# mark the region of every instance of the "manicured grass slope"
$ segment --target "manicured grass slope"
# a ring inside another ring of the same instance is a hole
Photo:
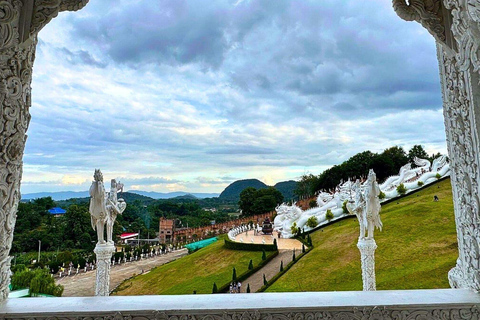
[[[450,179],[447,179],[414,194],[383,206],[381,216],[384,227],[382,232],[376,231],[375,236],[378,247],[376,251],[376,277],[378,290],[399,289],[448,288],[447,273],[455,264],[458,253]],[[362,290],[360,254],[356,246],[359,232],[357,219],[348,219],[327,227],[312,234],[314,249],[267,290],[269,292]],[[437,194],[440,202],[434,202],[432,197]]]
[[[117,290],[116,295],[149,295],[172,294],[192,294],[195,289],[199,294],[212,292],[213,283],[216,282],[218,288],[231,280],[233,267],[236,268],[237,276],[247,271],[250,258],[255,266],[261,262],[262,251],[237,251],[224,248],[223,236],[218,241],[187,256],[162,266],[156,268],[146,274],[138,276],[130,280],[125,281]],[[272,252],[267,252],[267,257],[274,253]]]

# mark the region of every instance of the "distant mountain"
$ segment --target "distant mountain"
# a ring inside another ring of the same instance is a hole
[[[289,181],[280,182],[274,185],[274,188],[281,192],[284,197],[284,201],[288,201],[296,198],[294,191],[297,185],[297,182],[293,180],[289,180]]]
[[[59,201],[66,200],[74,198],[86,198],[90,197],[89,192],[87,191],[74,192],[72,191],[64,191],[60,192],[44,192],[34,193],[22,194],[22,201],[46,197],[51,197],[55,201]],[[177,192],[163,193],[142,191],[136,190],[130,190],[124,193],[136,194],[154,199],[168,199],[187,195],[192,196],[199,199],[207,198],[218,197],[219,193],[199,193]],[[106,190],[108,193],[108,186]]]
[[[36,193],[22,194],[21,199],[24,200],[28,200],[46,197],[52,197],[53,201],[65,200],[73,198],[82,198],[89,197],[89,192],[87,191],[74,192],[72,191],[64,191],[60,192],[42,192]]]
[[[180,192],[174,192],[164,193],[148,191],[134,190],[129,190],[128,192],[134,193],[146,196],[155,199],[167,199],[179,197],[189,195],[200,199],[217,197],[220,195],[217,193],[193,193],[178,191]]]
[[[191,194],[185,194],[187,195],[178,196],[170,199],[174,200],[179,199],[177,200],[188,199],[193,199],[191,200],[200,199]]]
[[[269,187],[264,183],[262,182],[257,179],[246,179],[244,180],[238,180],[232,183],[224,189],[224,191],[220,194],[219,198],[222,199],[234,200],[238,201],[240,197],[240,193],[246,188],[248,187],[252,187],[257,189],[261,189]]]
[[[121,192],[123,193],[118,193],[118,198],[120,198],[124,199],[127,204],[129,203],[133,203],[135,201],[140,201],[142,205],[148,205],[153,202],[155,201],[155,199],[134,193],[128,192]],[[57,205],[61,207],[65,208],[71,205],[72,204],[79,204],[88,203],[90,200],[90,196],[86,197],[78,198],[70,198],[66,200],[56,200]]]

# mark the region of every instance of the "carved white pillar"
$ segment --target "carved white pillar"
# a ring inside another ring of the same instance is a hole
[[[96,277],[95,296],[109,296],[110,289],[110,274],[111,260],[112,256],[115,251],[115,245],[107,243],[105,244],[97,244],[93,252],[96,254],[96,265],[97,263]]]
[[[454,288],[468,288],[480,291],[480,169],[480,75],[480,2],[471,0],[410,0],[408,5],[402,0],[393,0],[394,7],[401,18],[420,22],[436,38],[442,91],[447,143],[450,161],[451,175],[459,254],[456,265],[448,274],[450,285]]]
[[[357,247],[359,248],[361,255],[362,278],[363,284],[363,291],[376,291],[375,265],[375,259],[374,255],[377,247],[376,243],[374,239],[368,239],[364,238],[358,240]]]
[[[11,248],[17,208],[20,197],[20,184],[22,173],[22,161],[26,138],[26,133],[30,118],[32,69],[35,55],[38,31],[62,10],[78,10],[86,4],[89,0],[21,0],[1,0],[0,5],[0,145],[0,301],[6,299],[8,295],[8,286],[10,282],[10,264],[11,258],[9,254]]]

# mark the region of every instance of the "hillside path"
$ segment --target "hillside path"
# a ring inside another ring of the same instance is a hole
[[[248,284],[250,284],[250,289],[252,293],[257,292],[263,285],[263,274],[265,274],[267,281],[274,277],[278,273],[280,272],[280,265],[282,260],[284,267],[292,260],[293,250],[284,249],[280,249],[278,255],[270,261],[267,265],[242,282],[242,292],[245,293],[247,289]],[[300,254],[301,251],[297,251],[296,253]]]
[[[147,272],[151,269],[182,257],[188,254],[187,249],[181,249],[164,255],[160,255],[155,257],[141,260],[120,265],[116,265],[111,269],[110,282],[110,290],[114,289],[126,279],[130,278],[133,274],[139,274],[143,272]],[[94,296],[95,286],[96,271],[90,271],[86,273],[79,273],[78,275],[56,279],[56,284],[60,284],[64,286],[63,297],[71,297]]]

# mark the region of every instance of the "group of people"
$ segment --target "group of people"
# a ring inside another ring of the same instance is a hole
[[[230,293],[241,293],[241,282],[238,282],[234,281],[230,283],[229,292]]]

